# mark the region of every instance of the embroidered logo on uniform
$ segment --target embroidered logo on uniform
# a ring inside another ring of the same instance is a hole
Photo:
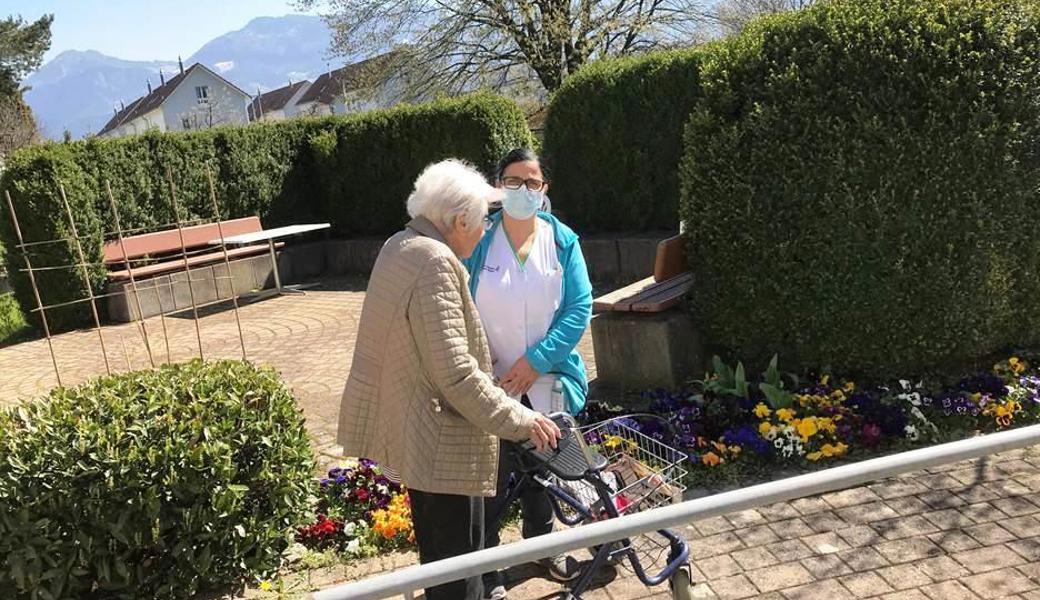
[[[485,264],[482,268],[483,271],[491,273],[496,273],[500,270],[501,266],[496,266],[492,267]]]

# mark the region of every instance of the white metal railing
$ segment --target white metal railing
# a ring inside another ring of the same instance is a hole
[[[563,553],[616,541],[648,532],[685,525],[691,522],[770,504],[838,490],[901,474],[1005,451],[1040,444],[1040,425],[1025,427],[867,460],[803,475],[766,483],[574,528],[502,546],[422,565],[415,566],[316,592],[313,600],[371,600],[403,595],[407,599],[424,588],[466,578]]]

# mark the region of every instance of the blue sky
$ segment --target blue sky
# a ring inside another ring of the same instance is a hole
[[[133,60],[175,60],[178,54],[187,57],[211,39],[229,31],[241,29],[250,19],[261,16],[280,16],[296,12],[295,6],[286,0],[0,0],[0,19],[12,14],[31,20],[48,13],[56,15],[52,29],[52,46],[44,60],[49,60],[64,50],[95,50],[114,57]]]

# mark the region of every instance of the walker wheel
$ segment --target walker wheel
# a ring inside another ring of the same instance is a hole
[[[689,565],[681,565],[669,579],[669,585],[673,600],[692,600],[694,596],[692,576],[692,572]]]

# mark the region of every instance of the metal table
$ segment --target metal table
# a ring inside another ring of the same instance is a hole
[[[304,293],[294,286],[285,288],[281,283],[275,249],[275,240],[278,239],[315,231],[328,229],[332,226],[328,223],[317,223],[313,224],[299,224],[226,237],[222,239],[209,240],[210,245],[246,245],[266,241],[268,245],[275,282],[275,294],[284,294],[288,292]]]

